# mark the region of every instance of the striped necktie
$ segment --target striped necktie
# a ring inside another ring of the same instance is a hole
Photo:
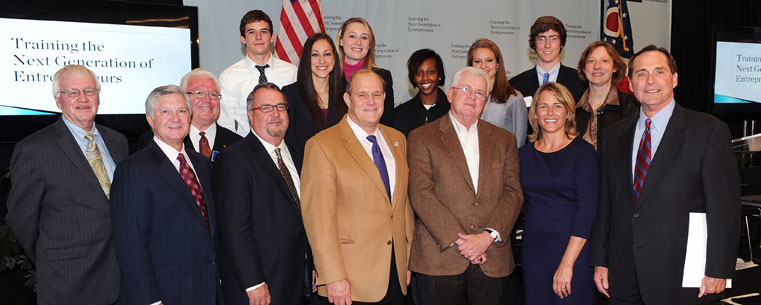
[[[647,174],[651,163],[652,154],[651,137],[651,119],[646,119],[645,124],[645,130],[642,136],[637,154],[635,166],[634,187],[635,201],[638,201]]]
[[[258,70],[260,74],[259,79],[259,83],[263,83],[268,81],[266,76],[265,73],[265,69],[269,67],[271,67],[267,64],[266,64],[262,66],[258,65],[255,66],[257,70]]]
[[[101,154],[97,145],[95,141],[92,133],[86,133],[85,138],[88,142],[86,149],[86,154],[87,160],[94,172],[99,183],[107,198],[110,197],[110,193],[111,183],[106,170],[104,164]]]

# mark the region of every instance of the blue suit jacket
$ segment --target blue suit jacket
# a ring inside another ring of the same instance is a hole
[[[115,172],[111,195],[111,215],[113,227],[115,248],[122,275],[120,303],[146,305],[161,300],[165,305],[182,304],[222,304],[221,290],[217,265],[217,239],[215,211],[211,183],[211,163],[201,155],[191,150],[186,151],[199,179],[204,194],[209,220],[208,231],[197,205],[188,188],[171,162],[154,141],[149,146],[120,163]]]

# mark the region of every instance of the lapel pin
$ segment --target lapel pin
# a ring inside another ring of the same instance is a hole
[[[394,141],[393,144],[393,146],[398,146],[398,142]]]

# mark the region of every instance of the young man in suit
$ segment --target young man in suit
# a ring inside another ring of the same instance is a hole
[[[451,105],[449,114],[429,124],[412,131],[409,136],[410,200],[418,218],[411,253],[410,270],[417,272],[418,298],[422,304],[503,304],[508,285],[507,278],[514,268],[509,236],[524,200],[519,182],[518,151],[514,134],[479,119],[489,93],[488,76],[478,68],[466,67],[456,73],[451,87],[446,94]]]
[[[113,174],[117,164],[128,155],[126,138],[121,134],[94,122],[99,104],[100,83],[92,71],[81,65],[68,65],[56,72],[53,79],[53,95],[63,115],[55,123],[38,131],[16,144],[11,163],[11,175],[12,187],[7,201],[8,211],[7,220],[16,238],[36,266],[37,276],[37,300],[39,304],[113,304],[118,300],[120,275],[112,242],[109,197]]]
[[[203,156],[185,147],[183,141],[189,130],[191,110],[187,96],[177,85],[157,87],[149,95],[146,101],[146,117],[154,132],[153,142],[118,165],[114,175],[111,218],[113,224],[114,244],[122,275],[120,302],[137,305],[154,304],[199,304],[208,305],[223,304],[217,261],[218,238],[211,180],[211,163]]]
[[[533,96],[538,88],[543,84],[549,81],[557,82],[568,88],[577,102],[586,89],[579,79],[575,69],[562,65],[560,61],[561,52],[565,45],[567,36],[565,28],[562,21],[552,16],[543,16],[536,19],[530,30],[529,39],[530,47],[537,53],[537,63],[535,67],[525,71],[510,79],[510,83],[526,97]]]
[[[360,304],[404,304],[404,297],[410,274],[407,270],[409,249],[412,238],[414,217],[407,196],[408,169],[406,159],[406,142],[402,133],[379,123],[384,109],[384,88],[382,79],[370,69],[361,69],[351,76],[344,98],[349,112],[338,124],[322,131],[307,141],[302,176],[302,213],[318,276],[317,281],[319,295],[336,305]]]
[[[301,156],[289,148],[283,140],[289,124],[288,106],[283,95],[277,86],[271,83],[263,83],[256,86],[247,98],[251,131],[246,138],[231,146],[216,160],[213,171],[213,183],[221,241],[226,256],[221,263],[224,296],[226,305],[270,304],[301,305],[305,294],[311,293],[311,283],[307,286],[305,281],[311,274],[307,267],[308,243],[301,217],[299,196]]]
[[[676,62],[667,50],[651,45],[636,53],[629,63],[630,88],[641,105],[639,114],[619,122],[606,131],[601,149],[601,183],[597,217],[590,240],[591,264],[596,266],[594,278],[598,290],[610,298],[610,304],[713,304],[733,273],[739,238],[740,204],[740,182],[728,126],[715,117],[683,108],[676,103],[673,90],[678,82]],[[682,288],[682,281],[690,217],[693,212],[705,213],[707,228],[707,254],[705,260],[705,271],[700,288]]]
[[[196,68],[182,77],[180,86],[190,98],[192,114],[189,135],[183,140],[186,146],[202,154],[213,162],[217,154],[230,145],[241,139],[239,135],[217,124],[220,114],[220,103],[222,99],[219,88],[219,81],[214,74],[202,68]],[[143,148],[152,142],[153,134],[150,130],[140,136],[138,147]]]

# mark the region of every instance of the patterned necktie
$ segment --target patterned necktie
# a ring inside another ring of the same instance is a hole
[[[281,152],[281,148],[275,148],[275,152],[277,159],[277,161],[281,176],[283,177],[293,198],[297,204],[298,207],[300,202],[298,195],[294,182],[291,175],[282,158]]]
[[[194,172],[188,165],[184,155],[180,153],[177,158],[180,163],[180,174],[183,180],[186,184],[195,200],[208,229],[209,227],[209,221],[204,198],[203,192]]]
[[[210,158],[211,154],[211,150],[208,139],[205,136],[205,132],[201,131],[200,133],[199,131],[200,138],[201,136],[199,143],[199,152],[207,158]]]
[[[374,135],[370,135],[365,138],[373,144],[372,149],[373,160],[375,164],[379,171],[381,177],[383,181],[389,200],[391,200],[391,196],[390,187],[389,177],[386,165],[385,160],[382,153],[376,138]]]
[[[266,64],[262,66],[258,65],[255,66],[256,68],[260,73],[259,79],[259,83],[263,83],[268,81],[266,76],[265,73],[265,69],[271,66],[267,65],[269,64]]]
[[[93,170],[100,185],[107,198],[110,198],[110,193],[111,183],[109,177],[107,173],[98,147],[95,141],[92,133],[87,133],[85,136],[88,142],[86,150],[86,154],[87,160]]]
[[[549,81],[550,73],[544,73],[543,78],[543,80],[542,85],[546,84]]]
[[[635,201],[638,201],[642,187],[644,184],[646,176],[648,172],[652,157],[651,152],[651,119],[646,119],[645,124],[645,130],[642,136],[637,154],[636,160],[634,182],[634,187]]]

